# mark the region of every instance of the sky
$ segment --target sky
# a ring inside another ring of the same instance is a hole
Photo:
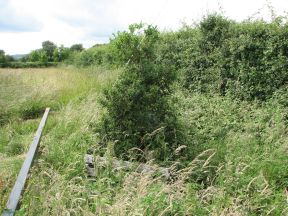
[[[181,27],[182,23],[192,24],[200,20],[204,16],[210,13],[219,12],[232,19],[240,21],[252,17],[262,17],[268,20],[271,16],[268,5],[272,6],[278,15],[285,15],[288,10],[288,0],[0,0],[0,49],[4,50],[6,54],[23,54],[28,53],[32,50],[40,48],[43,41],[48,40],[52,41],[59,46],[62,45],[69,47],[76,43],[82,43],[86,49],[97,43],[104,43],[109,42],[109,38],[118,31],[127,29],[128,25],[133,23],[142,22],[149,24],[157,25],[160,30],[175,30]]]

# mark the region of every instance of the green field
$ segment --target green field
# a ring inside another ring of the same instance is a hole
[[[118,172],[109,168],[101,171],[95,182],[91,182],[86,176],[83,156],[89,148],[99,149],[109,156],[114,156],[111,149],[102,146],[99,135],[95,131],[96,125],[104,111],[98,103],[104,86],[112,84],[122,70],[109,70],[97,67],[78,69],[71,66],[45,69],[0,69],[0,76],[0,192],[0,213],[2,211],[33,136],[36,130],[45,107],[51,107],[52,111],[49,115],[35,163],[17,215],[288,215],[287,201],[288,173],[288,156],[287,109],[273,98],[262,103],[242,101],[216,95],[189,93],[176,85],[173,95],[178,110],[177,114],[187,136],[187,143],[183,143],[184,151],[186,146],[193,150],[194,158],[185,158],[185,168],[175,171],[175,181],[166,182],[147,174],[141,174],[134,172]],[[148,163],[153,163],[153,158],[148,158]]]

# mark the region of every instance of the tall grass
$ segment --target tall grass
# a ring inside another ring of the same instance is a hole
[[[83,156],[87,150],[92,147],[96,149],[102,148],[99,138],[89,126],[94,124],[102,113],[101,109],[97,104],[97,94],[92,94],[77,104],[71,103],[59,112],[48,125],[49,131],[43,138],[41,152],[27,189],[20,212],[26,215],[192,215],[283,215],[287,214],[287,204],[285,192],[287,185],[287,132],[282,120],[282,114],[283,110],[279,104],[271,102],[263,105],[234,101],[228,98],[215,97],[200,95],[187,96],[185,93],[177,92],[175,96],[179,98],[179,107],[181,107],[182,118],[190,132],[191,139],[189,143],[184,143],[188,147],[179,155],[185,157],[185,151],[194,151],[195,158],[186,158],[189,163],[182,170],[173,170],[172,175],[176,177],[170,182],[166,182],[147,174],[141,174],[134,172],[115,171],[111,168],[101,170],[95,182],[88,181],[84,169]]]
[[[71,98],[78,96],[92,90],[99,90],[103,82],[103,75],[100,74],[106,69],[96,69],[99,73],[96,77],[95,75],[93,67],[84,69],[72,69],[68,67],[61,68],[41,69],[0,69],[0,88],[1,92],[0,99],[0,116],[11,116],[11,111],[15,117],[17,112],[19,118],[20,117],[29,118],[32,112],[39,110],[43,110],[47,105],[51,106],[53,110],[57,110],[69,102]]]
[[[277,98],[273,98],[264,103],[239,101],[216,95],[188,93],[180,89],[176,90],[173,97],[178,109],[179,119],[188,138],[176,152],[178,161],[171,161],[172,174],[173,178],[169,181],[164,181],[159,177],[132,171],[116,171],[110,167],[100,170],[94,182],[87,178],[83,158],[87,150],[92,148],[97,152],[103,152],[108,156],[114,157],[113,151],[102,146],[100,138],[94,129],[104,111],[98,103],[102,87],[110,83],[120,71],[109,71],[99,68],[80,70],[72,68],[51,69],[45,72],[35,71],[12,72],[18,81],[35,79],[35,83],[46,83],[44,78],[51,79],[47,84],[55,88],[40,87],[38,92],[42,92],[53,104],[57,104],[48,119],[37,158],[17,215],[287,215],[287,166],[288,160],[287,153],[288,145],[286,108]],[[1,152],[0,175],[1,209],[3,207],[27,149],[40,119],[25,119],[19,114],[21,110],[20,105],[8,122],[0,128]],[[153,163],[153,159],[147,157],[148,163]],[[179,161],[186,161],[179,167]],[[22,147],[18,150],[19,142]],[[33,77],[27,74],[33,73]]]
[[[30,143],[39,123],[40,119],[46,107],[52,107],[52,112],[49,116],[49,120],[47,128],[52,127],[57,123],[54,119],[58,112],[68,105],[72,101],[76,104],[80,103],[91,91],[95,92],[99,92],[103,85],[116,78],[118,73],[117,70],[112,74],[104,68],[94,68],[78,69],[71,67],[64,67],[62,68],[36,69],[0,69],[0,156],[1,160],[0,167],[0,213],[4,206],[11,188],[13,185],[17,174],[22,163]]]

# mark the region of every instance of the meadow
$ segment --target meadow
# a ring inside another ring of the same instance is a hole
[[[66,106],[73,102],[77,104],[91,92],[97,93],[109,80],[113,80],[117,73],[110,74],[104,69],[98,68],[97,70],[89,69],[79,69],[64,67],[63,68],[39,69],[0,69],[0,87],[1,91],[0,98],[0,155],[1,159],[0,168],[0,195],[1,211],[5,205],[9,194],[24,159],[27,151],[32,140],[44,111],[46,107],[51,107],[52,111],[49,116],[49,121],[46,128],[55,124],[55,119]]]
[[[83,157],[89,148],[100,149],[107,156],[115,156],[111,148],[102,145],[100,136],[95,131],[95,126],[105,111],[99,104],[103,88],[112,84],[121,71],[95,67],[80,69],[72,67],[61,67],[45,69],[1,69],[0,74],[1,95],[1,108],[0,149],[1,163],[0,174],[1,212],[5,203],[38,124],[45,107],[49,105],[52,109],[41,141],[40,148],[17,215],[219,215],[284,215],[288,214],[286,189],[288,180],[287,175],[287,119],[283,105],[272,99],[264,103],[246,102],[215,95],[190,93],[176,86],[173,97],[178,108],[178,116],[189,137],[183,145],[193,150],[194,158],[186,158],[185,154],[174,152],[186,162],[185,167],[175,171],[175,180],[167,182],[147,174],[132,172],[116,171],[111,168],[102,169],[95,181],[91,181],[86,175]],[[156,163],[152,158],[147,156],[147,163]]]

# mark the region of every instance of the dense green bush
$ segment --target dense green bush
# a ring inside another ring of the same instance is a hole
[[[6,52],[4,50],[0,50],[0,68],[2,67],[6,67],[6,66],[9,62],[13,62],[14,60],[15,59],[11,56],[4,53]]]
[[[199,92],[218,91],[221,85],[221,70],[222,72],[221,63],[221,48],[225,40],[229,34],[229,30],[231,22],[220,16],[216,15],[212,15],[201,21],[198,27],[198,34],[195,42],[187,54],[190,59],[190,63],[184,69],[186,73],[185,81],[185,85],[191,89]]]
[[[5,53],[3,50],[0,50],[0,63],[5,63],[6,62]]]
[[[288,38],[287,23],[282,22],[279,18],[270,23],[260,20],[237,23],[229,20],[219,15],[210,15],[202,21],[198,27],[199,33],[195,39],[197,42],[193,44],[186,58],[190,58],[190,64],[184,69],[186,73],[185,82],[185,86],[195,91],[206,92],[210,91],[224,95],[228,93],[237,98],[248,100],[255,100],[253,99],[265,100],[273,95],[276,90],[287,84],[288,76],[287,70],[288,54],[287,52],[288,48],[287,44]]]
[[[40,49],[36,50],[34,50],[28,55],[28,59],[26,59],[30,62],[40,62],[44,64],[48,62],[48,58],[46,52],[44,50]]]
[[[128,150],[135,147],[144,150],[155,150],[155,157],[159,159],[167,159],[167,154],[172,147],[177,141],[175,134],[177,121],[172,107],[169,100],[171,92],[171,86],[175,79],[176,75],[169,62],[164,62],[156,56],[157,45],[160,39],[157,28],[150,26],[144,28],[142,24],[129,26],[129,31],[119,32],[111,42],[115,53],[120,61],[127,62],[124,72],[113,86],[105,91],[105,96],[101,104],[107,109],[107,113],[102,120],[101,135],[108,140],[119,141],[114,148],[118,155],[123,155],[128,156]]]
[[[55,50],[54,48],[53,55],[53,61],[56,62],[61,62],[67,59],[67,57],[68,59],[71,52],[71,50],[70,49],[65,47],[62,44],[61,46],[56,48]]]
[[[79,54],[78,53],[74,53],[74,54],[71,58],[75,60],[73,60],[74,62],[72,63],[78,65],[76,66],[81,66],[100,65],[109,65],[111,66],[116,63],[116,59],[115,56],[112,51],[109,44],[106,44],[102,45],[98,45],[91,48],[83,51]]]

